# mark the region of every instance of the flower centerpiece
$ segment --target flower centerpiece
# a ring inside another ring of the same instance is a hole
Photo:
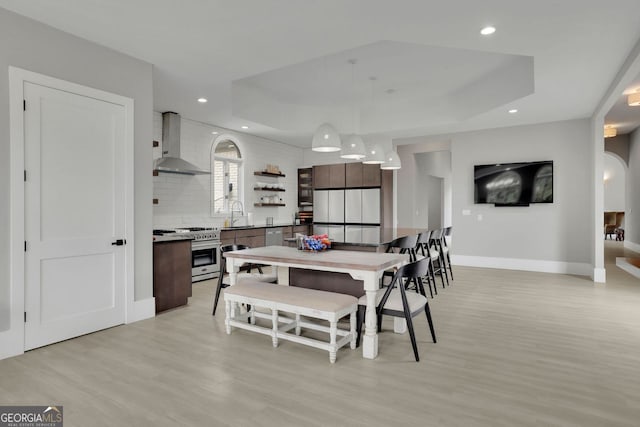
[[[327,234],[320,235],[302,236],[300,240],[299,249],[307,251],[313,251],[315,252],[327,250],[331,247],[331,242],[329,239]]]

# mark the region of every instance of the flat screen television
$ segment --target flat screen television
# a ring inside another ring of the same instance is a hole
[[[475,187],[474,202],[478,204],[494,204],[498,206],[527,206],[532,203],[553,203],[553,161],[540,161],[536,162],[508,163],[474,166],[474,181]]]

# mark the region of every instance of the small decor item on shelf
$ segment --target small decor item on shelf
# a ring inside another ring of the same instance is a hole
[[[266,172],[274,174],[279,174],[281,173],[278,165],[267,164],[266,168]]]
[[[327,234],[320,235],[302,236],[298,241],[298,249],[306,251],[310,251],[317,252],[326,250],[331,247],[331,242],[329,239]]]

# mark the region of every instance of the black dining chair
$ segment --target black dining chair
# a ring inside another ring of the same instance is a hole
[[[442,287],[445,288],[445,279],[447,285],[449,285],[449,281],[447,269],[445,265],[445,259],[444,254],[442,250],[442,242],[444,235],[444,229],[437,229],[432,231],[430,243],[430,250],[433,258],[434,266],[434,273],[439,273],[440,277],[442,281]]]
[[[214,299],[213,306],[212,315],[215,315],[220,295],[222,289],[230,286],[230,279],[226,267],[225,253],[238,250],[249,249],[249,246],[243,245],[228,245],[220,247],[221,257],[221,267]],[[277,276],[274,274],[264,274],[260,265],[247,264],[240,267],[240,271],[244,273],[238,273],[238,280],[245,278],[249,278],[260,281],[273,283],[277,281]],[[258,270],[258,273],[250,273],[254,268]]]
[[[431,251],[429,246],[430,244],[432,231],[428,230],[423,232],[418,235],[416,250],[416,260],[428,259],[428,268],[426,277],[430,292],[430,295],[433,299],[433,293],[437,294],[437,286],[436,286],[434,269],[433,265],[435,251]],[[435,256],[437,259],[437,254]]]
[[[416,248],[418,237],[418,235],[412,235],[398,238],[392,241],[387,244],[385,252],[388,253],[397,253],[404,254],[408,255],[408,262],[416,262]],[[383,273],[382,280],[384,285],[384,277],[391,277],[395,274],[393,270],[388,270]]]
[[[422,279],[428,272],[429,264],[429,258],[425,258],[400,267],[395,274],[390,285],[386,288],[379,290],[376,297],[377,303],[376,313],[378,317],[378,332],[382,326],[382,316],[387,315],[404,318],[406,322],[412,344],[415,360],[419,362],[419,355],[414,331],[412,318],[421,313],[425,313],[433,342],[437,342],[427,297],[424,296],[424,289]],[[405,291],[406,283],[415,279],[421,289],[420,293]],[[364,315],[359,315],[357,326],[357,345],[359,345],[360,337],[364,320]],[[366,303],[366,295],[360,299],[359,304]]]
[[[442,244],[443,258],[451,276],[451,280],[453,281],[453,274],[451,262],[450,257],[450,248],[446,238],[451,238],[452,232],[452,227],[450,226],[445,228],[442,240]]]

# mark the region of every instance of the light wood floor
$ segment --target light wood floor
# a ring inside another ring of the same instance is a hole
[[[608,283],[600,286],[583,277],[472,268],[455,268],[456,282],[430,302],[439,343],[431,343],[425,318],[416,318],[421,363],[414,362],[408,336],[392,334],[392,321],[386,320],[380,339],[380,356],[375,360],[362,360],[360,350],[340,349],[336,365],[330,365],[326,352],[288,342],[272,349],[270,337],[237,330],[228,337],[224,332],[222,310],[215,318],[210,315],[213,282],[196,283],[190,305],[131,325],[121,326],[29,352],[22,356],[0,361],[0,404],[64,405],[65,426],[272,426],[639,426],[640,418],[640,280],[608,264]],[[607,263],[624,253],[621,245],[607,242]]]

